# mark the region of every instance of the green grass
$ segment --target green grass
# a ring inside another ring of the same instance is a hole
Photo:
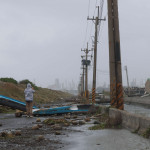
[[[7,78],[0,78],[0,81],[5,82],[16,84],[18,84],[18,83],[15,79],[6,77]]]
[[[49,118],[49,119],[44,120],[43,123],[48,125],[61,124],[70,123],[66,120],[64,119],[53,119]]]
[[[150,137],[150,127],[147,129],[146,130],[142,135],[143,137],[148,138]]]
[[[108,126],[107,125],[106,123],[100,123],[102,124],[95,125],[91,127],[89,127],[89,130],[99,130],[104,129]]]

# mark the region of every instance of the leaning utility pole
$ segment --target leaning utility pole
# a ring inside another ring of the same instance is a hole
[[[95,20],[95,33],[94,48],[94,59],[93,74],[93,80],[92,95],[92,104],[96,103],[95,102],[95,98],[96,86],[96,69],[97,55],[97,49],[98,35],[98,29],[99,21],[102,20],[106,20],[104,19],[99,19],[99,5],[98,8],[98,15],[96,18],[92,17],[94,18],[89,18],[88,16],[87,20],[93,20],[91,21]]]
[[[110,92],[111,106],[112,106],[121,110],[125,109],[124,108],[123,99],[123,94],[122,79],[121,62],[120,42],[119,27],[118,10],[118,0],[107,0],[108,4],[108,19],[109,37],[109,54],[110,72]]]

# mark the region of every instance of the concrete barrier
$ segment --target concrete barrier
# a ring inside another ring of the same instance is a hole
[[[102,115],[103,114],[108,114],[109,112],[109,107],[103,106],[105,105],[100,105]]]
[[[124,128],[127,128],[131,130],[132,131],[144,131],[150,127],[150,118],[141,116],[139,115],[134,114],[124,111],[112,108],[109,109],[109,116],[111,121],[111,119],[114,120],[119,120],[117,119],[121,120],[121,123]]]

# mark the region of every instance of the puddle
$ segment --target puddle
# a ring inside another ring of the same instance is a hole
[[[67,136],[69,137],[63,137],[62,139],[64,143],[66,143],[63,149],[61,150],[121,150],[150,150],[150,140],[145,139],[135,134],[132,134],[131,132],[124,129],[116,130],[109,129],[101,130],[94,131],[88,130],[88,127],[92,125],[84,125],[86,126],[79,127],[75,127],[73,128],[77,130],[79,129],[84,132],[71,133]]]

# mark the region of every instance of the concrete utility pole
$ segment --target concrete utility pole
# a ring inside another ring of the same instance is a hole
[[[124,108],[123,99],[123,94],[122,79],[121,62],[120,42],[119,27],[118,10],[118,0],[107,0],[108,4],[108,19],[109,37],[109,54],[110,72],[110,92],[111,106],[112,106],[121,110],[125,109]]]
[[[81,96],[82,96],[82,77],[81,75],[80,80],[78,87],[78,95]]]
[[[84,81],[85,71],[84,64],[83,66],[82,70],[83,68],[82,79],[82,96],[86,96],[84,95],[85,91],[85,82]]]
[[[88,84],[88,67],[90,64],[90,60],[88,60],[88,56],[90,56],[88,54],[91,50],[88,49],[88,42],[87,44],[87,48],[83,50],[81,48],[81,51],[84,51],[86,53],[85,58],[86,59],[82,62],[83,64],[84,66],[85,64],[85,96],[87,100],[87,103],[89,103],[89,97]],[[84,57],[84,56],[83,55],[83,57]]]
[[[94,59],[93,74],[93,80],[92,95],[92,104],[96,103],[95,102],[95,98],[96,88],[96,69],[97,55],[97,49],[98,35],[98,29],[99,21],[105,20],[104,21],[106,20],[104,19],[99,19],[99,5],[98,7],[98,16],[96,18],[92,17],[94,18],[89,18],[88,16],[87,20],[93,20],[91,21],[95,20],[95,33],[94,48]]]
[[[88,65],[87,65],[87,55],[88,55],[88,52],[90,52],[88,51],[88,43],[87,43],[87,49],[86,49],[86,66],[85,66],[86,68],[85,68],[85,97],[86,97],[87,101],[89,100],[89,96],[88,95],[90,95],[88,94]],[[90,103],[88,102],[88,103]]]
[[[130,88],[129,84],[128,71],[127,66],[124,67],[124,68],[126,72],[127,81],[128,91],[128,95],[130,95]]]

